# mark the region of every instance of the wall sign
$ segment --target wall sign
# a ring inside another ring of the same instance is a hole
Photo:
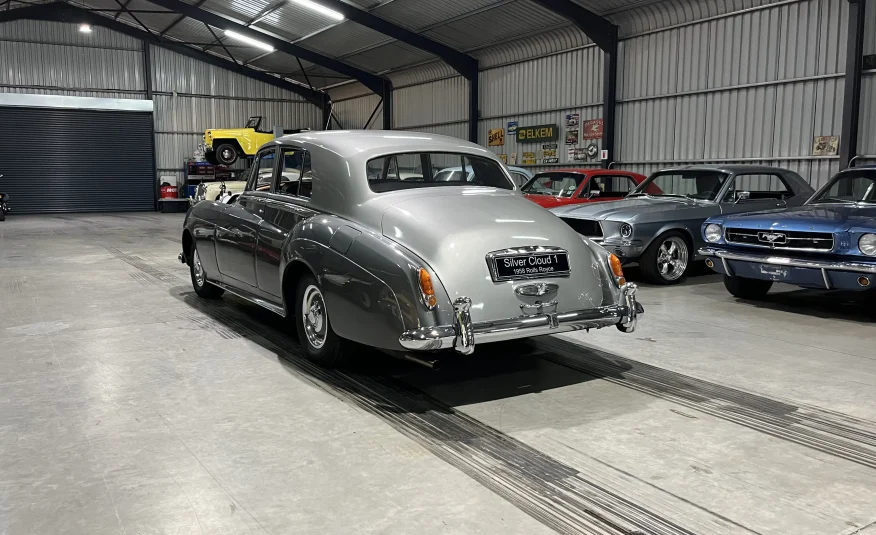
[[[542,161],[543,164],[554,164],[559,163],[559,159],[555,157],[551,158],[544,158]]]
[[[812,155],[815,156],[834,156],[838,154],[839,144],[840,139],[839,136],[816,136],[814,140]]]
[[[490,129],[488,135],[488,146],[504,146],[505,142],[505,130],[501,128],[496,129]]]
[[[497,155],[502,162],[506,164],[508,163],[508,159],[507,154],[503,153]]]
[[[515,134],[517,131],[518,127],[518,123],[517,121],[507,122],[507,132],[510,134]]]
[[[603,136],[603,119],[595,119],[584,121],[582,129],[582,138],[586,140],[601,139]]]
[[[516,131],[516,139],[518,143],[540,142],[547,141],[554,141],[558,139],[559,135],[559,130],[557,124],[550,124],[546,125],[541,125],[525,127],[518,127]]]
[[[599,149],[596,143],[591,143],[585,148],[586,154],[591,160],[596,159],[599,152]]]
[[[522,159],[522,165],[536,165],[536,157],[535,152],[523,152]]]

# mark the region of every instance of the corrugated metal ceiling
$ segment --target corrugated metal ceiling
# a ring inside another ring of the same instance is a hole
[[[369,72],[384,73],[434,60],[435,56],[395,40],[383,34],[349,21],[339,23],[288,0],[183,0],[189,3],[274,35]],[[570,22],[530,0],[360,0],[344,0],[393,23],[424,35],[460,51],[470,52],[499,43],[533,38],[545,32],[569,28]],[[166,34],[170,38],[209,47],[208,51],[225,56],[226,52],[202,23],[186,18],[178,21],[178,15],[140,12],[135,16],[153,32],[161,32],[174,25]],[[272,72],[282,72],[297,80],[304,78],[294,58],[278,52],[262,57],[264,52],[224,38],[221,29],[213,29],[237,60],[253,61],[252,66]],[[664,0],[572,0],[599,14],[611,15],[619,11],[644,7]],[[319,79],[318,86],[332,85],[345,80],[336,74],[305,63],[305,68],[312,81]],[[73,0],[76,4],[91,8],[118,10],[117,0]],[[132,0],[128,5],[133,10],[160,10],[147,0]],[[131,15],[121,14],[118,19],[139,27]]]

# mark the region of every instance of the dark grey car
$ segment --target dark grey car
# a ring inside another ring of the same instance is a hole
[[[800,175],[788,170],[769,166],[727,165],[723,166],[694,166],[660,171],[653,174],[623,200],[560,207],[550,210],[579,233],[599,243],[622,259],[624,263],[638,262],[644,277],[651,282],[659,284],[674,284],[682,279],[699,247],[703,246],[700,229],[704,220],[715,215],[778,209],[802,205],[815,191]]]

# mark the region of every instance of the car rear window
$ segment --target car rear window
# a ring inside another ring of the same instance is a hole
[[[366,170],[368,183],[372,191],[380,193],[406,189],[436,187],[482,186],[510,190],[514,187],[500,163],[490,159],[461,153],[427,152],[414,152],[389,155],[368,161]]]

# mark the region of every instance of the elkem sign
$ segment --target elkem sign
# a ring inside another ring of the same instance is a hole
[[[549,124],[547,125],[543,125],[524,127],[518,127],[516,134],[516,139],[518,143],[523,143],[549,141],[557,140],[559,136],[559,130],[557,124]]]

